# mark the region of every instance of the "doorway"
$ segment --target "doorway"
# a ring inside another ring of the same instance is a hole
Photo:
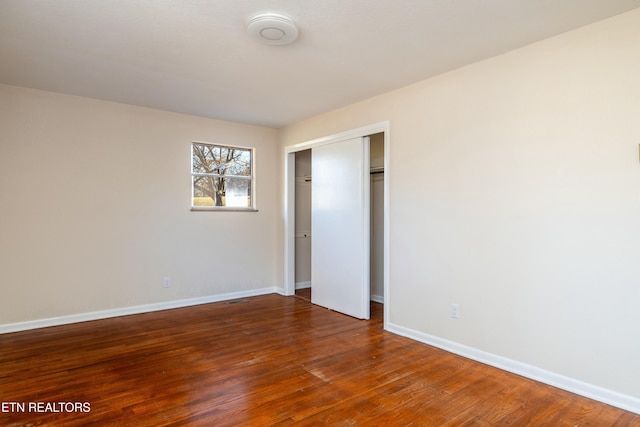
[[[371,262],[367,272],[369,289],[367,297],[378,303],[384,303],[385,326],[389,307],[388,278],[388,161],[389,143],[389,122],[384,122],[351,131],[299,144],[285,148],[285,179],[286,183],[285,204],[285,295],[294,295],[297,291],[308,298],[313,291],[310,250],[313,237],[311,230],[311,184],[313,180],[311,169],[313,148],[344,141],[351,138],[366,137],[371,140],[367,156],[370,167],[367,171],[367,197],[370,201],[370,214],[367,218],[370,234],[367,238],[367,254]]]

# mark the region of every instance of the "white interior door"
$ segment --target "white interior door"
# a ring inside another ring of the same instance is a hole
[[[312,148],[312,303],[358,318],[369,319],[369,292],[370,220],[369,137],[359,137]]]

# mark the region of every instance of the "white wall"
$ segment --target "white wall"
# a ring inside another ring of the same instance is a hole
[[[0,85],[0,263],[0,325],[141,305],[282,286],[280,268],[281,260],[276,225],[281,211],[278,203],[280,158],[276,130],[177,114],[40,91]],[[194,140],[256,148],[257,212],[190,212],[190,143]],[[171,277],[171,287],[165,290],[162,285],[164,276]]]
[[[389,119],[390,123],[390,243],[390,324],[508,359],[627,396],[640,411],[640,381],[635,380],[640,368],[640,309],[640,164],[637,157],[640,140],[640,9],[302,122],[281,130],[281,140],[284,146],[334,134]],[[459,303],[462,317],[456,320],[449,317],[450,303]]]

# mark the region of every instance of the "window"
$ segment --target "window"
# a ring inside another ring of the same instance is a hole
[[[253,185],[253,149],[225,146],[193,142],[192,147],[192,208],[206,210],[225,209],[229,210],[240,209],[252,210],[254,206],[254,198],[252,193]]]

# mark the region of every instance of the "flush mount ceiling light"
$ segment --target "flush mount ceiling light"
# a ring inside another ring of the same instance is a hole
[[[247,29],[249,34],[263,43],[271,45],[281,45],[288,44],[296,40],[299,33],[296,25],[291,19],[283,15],[272,13],[265,13],[257,15],[250,19]]]

